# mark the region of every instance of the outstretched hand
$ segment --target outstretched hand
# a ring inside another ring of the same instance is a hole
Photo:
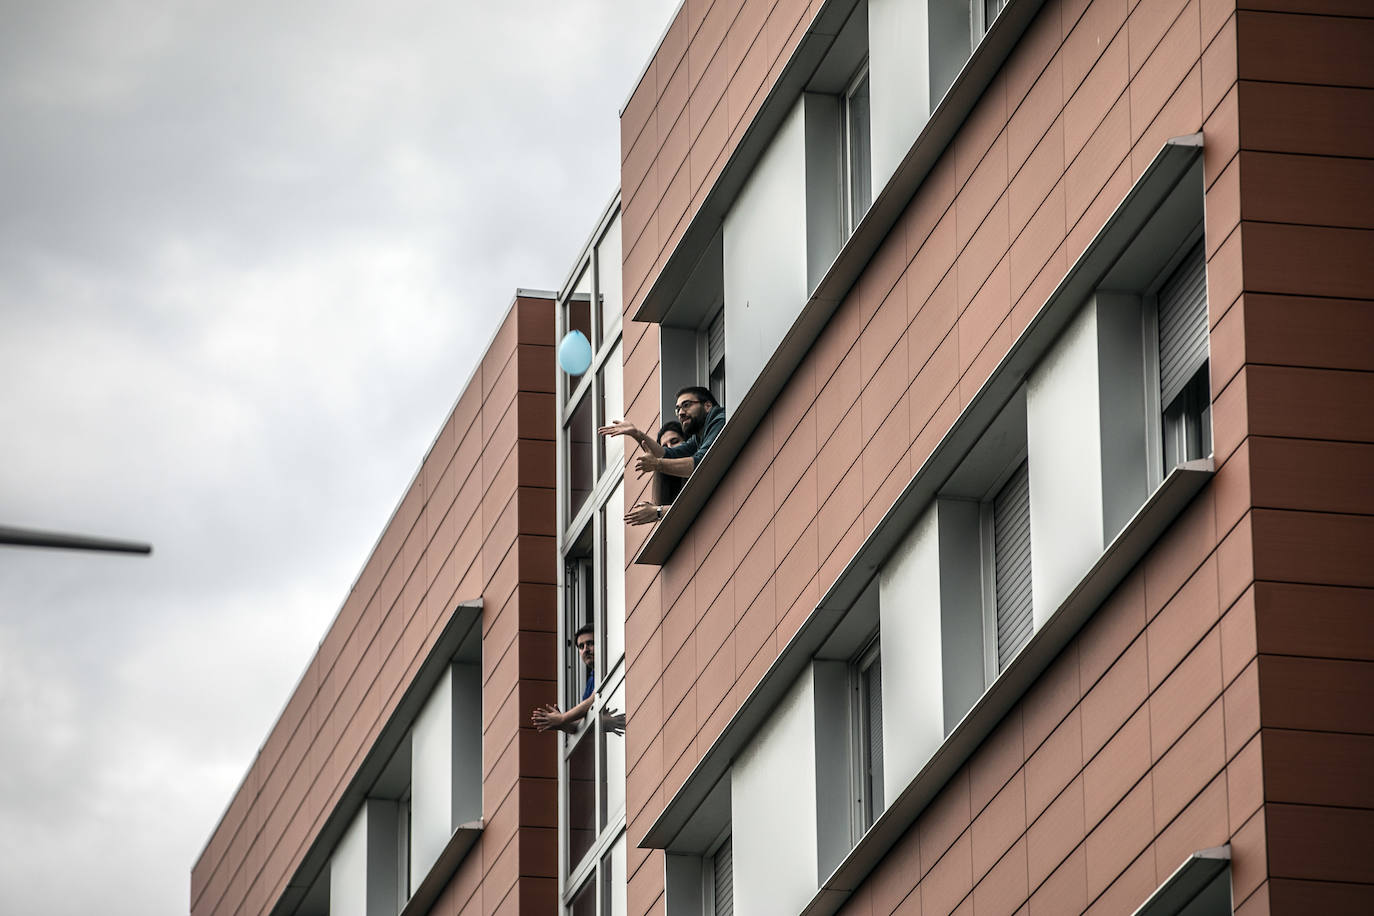
[[[626,524],[633,525],[651,524],[659,519],[659,511],[657,506],[651,502],[643,501],[635,503],[625,514],[624,519]]]
[[[603,730],[623,737],[625,731],[626,719],[626,714],[611,707],[607,706],[602,711],[600,715]]]
[[[536,730],[542,732],[554,729],[561,729],[566,720],[566,716],[555,704],[547,704],[533,710],[531,714],[531,721]]]
[[[638,428],[627,420],[623,419],[612,421],[609,425],[598,427],[597,433],[603,436],[628,436],[637,441],[642,435]]]

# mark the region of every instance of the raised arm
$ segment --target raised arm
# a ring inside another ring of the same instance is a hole
[[[632,439],[644,450],[654,457],[662,457],[664,449],[654,438],[641,431],[627,420],[621,419],[599,428],[598,433],[604,436],[626,436]]]

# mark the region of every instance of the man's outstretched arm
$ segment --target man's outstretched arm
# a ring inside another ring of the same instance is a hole
[[[531,721],[537,731],[558,730],[570,733],[574,732],[591,707],[594,699],[594,693],[564,713],[555,704],[549,704],[535,709],[531,715]]]
[[[609,425],[598,428],[598,434],[605,436],[614,436],[621,435],[633,439],[640,447],[654,457],[662,457],[665,448],[653,438],[624,419],[614,421]]]

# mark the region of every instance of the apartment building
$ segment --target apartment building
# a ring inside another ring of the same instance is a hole
[[[443,912],[475,914],[552,912],[558,908],[557,779],[554,738],[528,728],[530,708],[557,701],[554,657],[558,615],[555,522],[554,294],[521,290],[514,300],[296,687],[191,872],[190,911],[194,914],[267,913],[295,916],[367,916]]]
[[[1157,913],[1370,912],[1374,907],[1374,664],[1374,478],[1374,258],[1374,22],[1367,4],[1273,0],[688,0],[678,12],[622,113],[624,379],[627,416],[645,429],[668,415],[680,385],[711,383],[729,411],[725,429],[657,527],[626,533],[628,912],[632,914]],[[644,498],[648,484],[629,478],[626,500]]]
[[[521,292],[191,874],[193,914],[794,914],[1333,913],[1374,911],[1374,550],[1374,64],[1374,12],[1348,0],[686,0],[622,110],[621,187],[557,292]],[[706,384],[728,410],[722,434],[656,525],[624,526],[625,507],[653,496],[652,479],[629,472],[635,447],[595,429],[622,415],[649,432],[672,414],[678,389]],[[567,735],[535,732],[531,709],[579,702],[587,673],[569,646],[586,624],[596,640],[592,709]],[[590,368],[572,377],[555,367],[554,344],[575,329],[592,344]]]

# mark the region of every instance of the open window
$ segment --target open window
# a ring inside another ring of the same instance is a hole
[[[869,829],[883,810],[883,749],[882,670],[879,640],[875,636],[854,661],[850,670],[853,775],[854,819],[854,841]]]
[[[844,212],[846,223],[845,237],[852,233],[872,203],[871,120],[870,83],[866,59],[846,89],[843,96],[844,158],[845,194]]]
[[[1212,453],[1208,358],[1209,354],[1205,259],[1201,242],[1191,247],[1161,285],[1156,295],[1159,396],[1161,412],[1161,442],[1164,474],[1182,462],[1206,457]]]

